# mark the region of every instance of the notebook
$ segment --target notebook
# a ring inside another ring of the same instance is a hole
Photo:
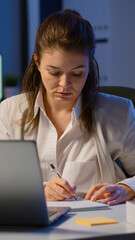
[[[47,208],[44,192],[43,185],[42,177],[40,167],[36,145],[35,141],[11,140],[4,140],[0,142],[0,225],[49,225],[66,213],[71,209],[68,207],[55,207]]]
[[[78,201],[76,201],[72,198],[73,199],[68,199],[64,201],[47,202],[47,206],[50,207],[57,207],[55,206],[59,207],[60,206],[67,207],[67,206],[71,208],[70,211],[71,212],[89,211],[96,210],[105,210],[110,208],[109,205],[100,203],[101,202],[95,201],[97,202],[93,202],[90,200],[86,200],[79,197],[78,196]]]

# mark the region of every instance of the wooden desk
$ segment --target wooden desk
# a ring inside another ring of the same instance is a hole
[[[127,239],[131,240],[135,239],[135,225],[126,222],[126,214],[125,203],[120,205],[114,206],[107,210],[90,211],[82,212],[70,212],[68,213],[52,225],[52,226],[40,228],[24,227],[0,227],[0,239],[5,240],[44,240],[48,240],[81,239],[88,239],[92,240],[96,239],[105,240],[116,240],[118,239],[123,240],[127,240]],[[113,218],[120,222],[117,224],[113,224],[94,226],[88,226],[75,223],[76,218],[92,217],[96,217],[98,216],[103,216]]]

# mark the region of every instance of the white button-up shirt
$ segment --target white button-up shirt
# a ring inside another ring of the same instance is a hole
[[[41,92],[39,93],[36,99],[34,110],[35,116],[40,109],[40,118],[38,126],[32,131],[29,130],[22,135],[22,126],[20,120],[22,119],[23,113],[28,109],[28,102],[25,94],[21,94],[7,99],[0,103],[0,139],[12,139],[19,140],[23,138],[25,140],[36,140],[44,182],[45,182],[57,175],[50,169],[50,163],[53,163],[64,179],[77,186],[77,194],[80,192],[85,195],[92,184],[107,182],[112,183],[121,182],[130,186],[135,192],[135,177],[126,179],[126,176],[116,163],[115,160],[119,159],[122,163],[126,171],[131,175],[135,175],[135,113],[133,105],[131,101],[110,95],[99,93],[93,114],[94,120],[93,124],[94,130],[92,135],[86,133],[86,129],[80,129],[79,120],[78,120],[81,110],[81,99],[79,98],[71,114],[71,121],[59,140],[57,142],[57,134],[56,130],[46,115],[44,108]]]
[[[71,117],[71,121],[62,135],[57,142],[57,133],[56,129],[50,120],[47,116],[44,107],[43,100],[41,92],[39,92],[35,104],[35,113],[34,115],[35,117],[40,107],[40,114],[38,130],[37,137],[37,145],[39,154],[41,170],[42,170],[43,180],[45,182],[56,176],[56,173],[51,169],[50,164],[53,164],[58,170],[64,179],[68,180],[70,184],[72,183],[76,185],[79,192],[83,192],[86,193],[92,184],[100,182],[100,177],[98,164],[96,150],[92,135],[91,138],[85,131],[80,129],[79,118],[81,111],[81,96],[78,100],[75,106],[72,111]]]

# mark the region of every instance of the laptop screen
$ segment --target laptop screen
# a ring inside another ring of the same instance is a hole
[[[0,53],[0,102],[3,98],[3,87],[2,74],[2,56]]]
[[[0,225],[49,225],[67,212],[71,209],[68,207],[51,208],[51,213],[53,209],[53,214],[48,218],[48,210],[47,206],[44,192],[42,176],[39,161],[37,147],[35,141],[11,140],[0,140]]]

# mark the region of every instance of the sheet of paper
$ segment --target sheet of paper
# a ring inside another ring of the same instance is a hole
[[[77,201],[72,199],[73,200],[57,201],[51,202],[47,202],[47,206],[50,207],[70,207],[71,209],[71,211],[85,211],[94,210],[103,209],[107,209],[110,207],[106,204],[103,204],[99,202],[93,202],[90,200],[86,200],[82,199],[78,200]]]

